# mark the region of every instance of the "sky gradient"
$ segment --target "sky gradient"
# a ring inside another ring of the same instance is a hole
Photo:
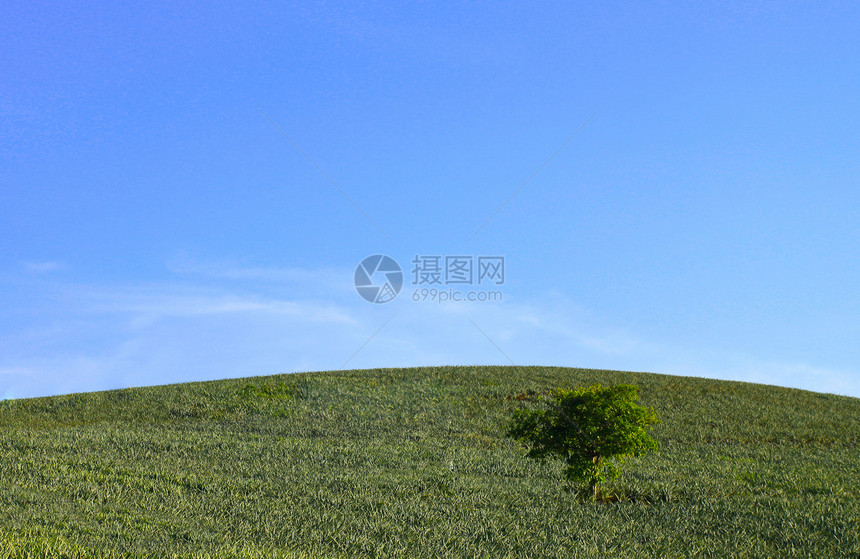
[[[853,3],[569,3],[216,3],[154,2],[135,5],[5,2],[0,29],[0,397],[9,398],[297,371],[450,364],[549,365],[632,370],[759,382],[860,397],[860,219],[860,65],[860,5]],[[411,263],[416,255],[505,257],[501,302],[416,302]],[[394,301],[368,304],[352,285],[359,261],[374,254],[390,255],[403,268],[404,286]]]

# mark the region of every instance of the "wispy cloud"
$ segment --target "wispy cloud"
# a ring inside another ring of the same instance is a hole
[[[168,270],[180,277],[187,278],[205,278],[227,280],[233,280],[237,282],[271,283],[280,284],[286,287],[292,286],[301,287],[304,293],[315,292],[332,294],[337,293],[350,293],[354,289],[350,282],[352,270],[345,268],[308,269],[292,267],[272,267],[249,265],[234,261],[216,261],[192,259],[182,254],[167,261]]]
[[[228,293],[194,293],[183,287],[164,286],[159,289],[147,288],[142,289],[130,288],[85,293],[85,297],[90,303],[88,311],[100,313],[125,313],[141,319],[155,320],[171,317],[197,317],[209,315],[242,314],[267,314],[294,317],[315,322],[334,322],[348,324],[356,322],[349,314],[335,305],[311,301],[279,299]]]
[[[857,373],[837,369],[812,366],[806,363],[799,363],[781,362],[769,360],[758,360],[748,356],[735,356],[735,362],[724,368],[716,368],[711,374],[724,379],[801,388],[812,391],[851,395],[860,397],[860,380]]]
[[[43,273],[55,271],[62,269],[66,266],[58,261],[27,261],[22,263],[23,267],[27,272],[38,273]]]
[[[7,376],[22,376],[26,377],[35,375],[36,371],[32,369],[24,367],[0,367],[0,377]]]
[[[228,278],[217,284],[170,283],[114,286],[67,284],[55,279],[51,303],[30,311],[24,336],[19,329],[0,330],[0,395],[11,397],[301,371],[339,369],[346,361],[351,368],[460,364],[511,364],[568,366],[645,371],[766,383],[860,396],[860,381],[855,373],[806,364],[780,363],[715,348],[679,347],[593,317],[573,300],[547,295],[526,300],[510,297],[502,303],[417,303],[404,296],[384,305],[368,304],[357,295],[339,300],[260,295],[253,290],[254,278],[270,277],[271,270],[262,270],[256,275],[238,267],[240,286]],[[312,283],[325,272],[297,270],[293,277]],[[288,291],[303,294],[308,288]]]

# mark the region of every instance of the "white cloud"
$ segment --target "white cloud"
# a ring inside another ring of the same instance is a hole
[[[22,377],[33,376],[37,372],[31,368],[23,367],[0,367],[0,377]]]
[[[789,363],[766,360],[757,360],[748,356],[738,357],[736,363],[723,369],[713,371],[719,378],[799,388],[812,391],[850,395],[860,397],[860,376],[856,373],[850,373],[846,371],[827,368],[815,367],[805,363]]]
[[[308,269],[289,267],[272,267],[250,266],[234,261],[202,261],[181,255],[170,260],[167,265],[170,271],[180,276],[201,278],[205,277],[239,282],[274,283],[286,286],[300,286],[303,290],[330,294],[351,292],[354,288],[351,283],[353,270],[344,268]]]
[[[517,364],[584,367],[645,371],[759,382],[860,396],[858,375],[802,364],[783,364],[712,348],[679,347],[594,318],[573,302],[558,296],[537,298],[537,303],[508,298],[504,303],[419,303],[402,296],[386,305],[369,305],[356,294],[339,300],[263,296],[251,292],[254,286],[236,286],[228,280],[217,287],[176,284],[109,286],[62,285],[56,291],[58,314],[34,314],[27,338],[0,332],[0,394],[22,396],[301,371],[340,369],[348,359],[347,368],[461,364],[509,364],[508,357]],[[40,313],[50,313],[53,306],[41,308]]]
[[[193,317],[197,316],[252,313],[290,316],[316,322],[328,322],[351,323],[355,320],[336,305],[306,301],[296,301],[240,295],[224,294],[198,294],[172,293],[166,291],[159,293],[134,292],[107,294],[91,308],[95,311],[132,314],[138,318],[146,318],[146,322],[168,317]]]
[[[23,266],[26,271],[34,273],[45,273],[59,270],[65,267],[63,263],[56,261],[28,261],[23,263]]]

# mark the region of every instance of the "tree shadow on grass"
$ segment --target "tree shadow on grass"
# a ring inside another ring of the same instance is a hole
[[[617,503],[642,504],[649,505],[654,504],[686,502],[690,500],[690,496],[680,491],[674,491],[664,488],[657,488],[643,491],[635,488],[617,486],[598,488],[596,497],[589,487],[580,485],[566,485],[564,489],[583,503],[613,504]]]

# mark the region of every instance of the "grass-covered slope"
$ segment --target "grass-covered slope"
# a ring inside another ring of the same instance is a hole
[[[537,367],[444,367],[295,374],[0,402],[0,557],[816,557],[859,557],[860,542],[860,400],[768,386],[640,373]],[[654,407],[663,421],[654,431],[661,450],[627,463],[624,475],[609,488],[617,502],[591,504],[564,490],[560,464],[537,464],[502,433],[520,394],[595,384],[638,383],[642,403]]]

